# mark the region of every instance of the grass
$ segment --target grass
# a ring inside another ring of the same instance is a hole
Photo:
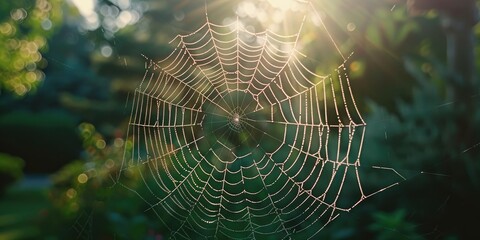
[[[34,239],[39,237],[40,231],[39,227],[35,224],[35,220],[39,218],[41,211],[49,205],[46,195],[46,189],[16,188],[12,187],[4,195],[0,197],[0,240],[17,239]]]

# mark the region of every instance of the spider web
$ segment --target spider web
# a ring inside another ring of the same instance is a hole
[[[304,239],[313,237],[341,213],[349,211],[368,197],[393,185],[388,186],[370,194],[364,193],[360,175],[360,158],[366,125],[355,103],[345,65],[349,59],[343,56],[323,22],[322,27],[344,61],[328,75],[318,75],[308,56],[297,49],[305,18],[296,34],[282,35],[269,30],[254,33],[246,29],[238,21],[220,26],[210,21],[207,12],[206,23],[192,33],[178,36],[171,41],[174,49],[169,56],[159,62],[146,57],[145,72],[143,79],[135,91],[129,126],[129,134],[134,142],[131,155],[125,157],[122,170],[138,169],[142,177],[145,191],[125,186],[135,192],[149,205],[148,210],[154,212],[171,238],[191,239],[204,238],[248,239],[255,238],[295,238]]]

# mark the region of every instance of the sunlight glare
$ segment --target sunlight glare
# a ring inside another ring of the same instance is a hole
[[[81,14],[82,15],[86,17],[92,15],[94,11],[95,3],[96,5],[96,0],[71,0],[72,2],[78,9]]]
[[[84,26],[87,29],[92,30],[98,28],[100,24],[98,15],[97,14],[95,10],[95,7],[97,3],[97,0],[70,0],[71,4],[72,2],[78,10],[80,14],[84,17],[85,21]]]
[[[293,8],[295,1],[296,0],[266,0],[268,1],[270,5],[283,11],[286,11]]]

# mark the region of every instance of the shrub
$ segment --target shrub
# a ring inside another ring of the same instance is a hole
[[[48,221],[40,220],[44,230],[43,234],[52,239],[109,239],[113,237],[123,239],[145,239],[145,235],[152,238],[159,231],[155,230],[156,220],[150,217],[144,212],[148,207],[146,203],[133,192],[122,187],[124,183],[136,189],[143,181],[138,172],[124,170],[122,184],[116,183],[115,179],[120,170],[121,162],[123,160],[124,146],[132,143],[119,138],[107,142],[102,135],[98,133],[92,124],[82,123],[79,128],[83,141],[84,150],[83,159],[68,164],[52,176],[53,185],[48,195],[53,206],[48,212]]]
[[[22,159],[17,157],[11,156],[6,154],[0,153],[0,195],[2,195],[6,189],[7,186],[19,179],[23,176],[23,174],[22,170],[24,166],[24,163]]]

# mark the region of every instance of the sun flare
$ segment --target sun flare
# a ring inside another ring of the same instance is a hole
[[[292,9],[292,8],[296,1],[294,0],[267,0],[272,7],[279,9],[283,11],[288,11],[286,10]]]

